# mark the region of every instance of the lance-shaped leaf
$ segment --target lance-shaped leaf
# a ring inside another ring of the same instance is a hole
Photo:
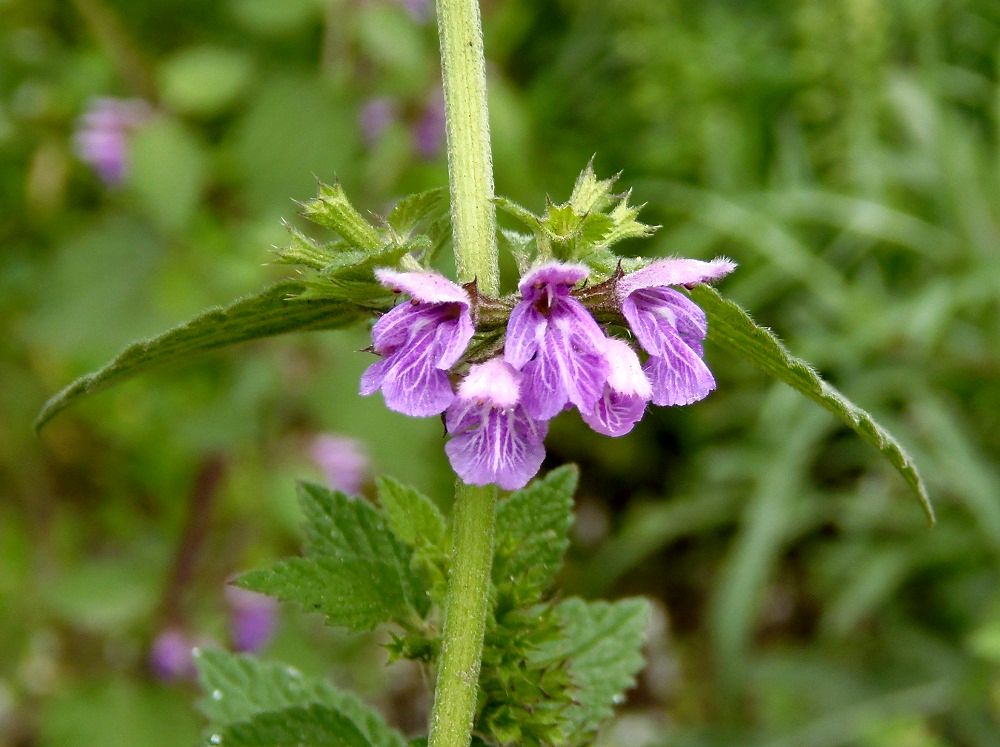
[[[877,448],[899,472],[906,481],[920,502],[930,524],[935,522],[934,511],[923,481],[911,458],[899,442],[866,411],[852,402],[834,387],[826,382],[804,361],[792,355],[770,331],[757,325],[739,305],[723,297],[708,285],[699,285],[691,290],[692,297],[709,316],[709,339],[730,350],[744,356],[765,372],[784,382],[833,413],[865,440]]]
[[[292,668],[242,655],[237,655],[217,650],[205,650],[197,652],[196,659],[201,686],[205,696],[198,705],[215,730],[239,723],[250,722],[262,714],[284,712],[288,709],[316,706],[335,712],[351,723],[351,728],[342,729],[348,736],[358,732],[368,744],[384,747],[404,747],[405,739],[387,725],[379,713],[366,705],[352,694],[338,690],[325,680],[305,676]]]
[[[136,342],[127,347],[105,366],[76,380],[46,402],[35,422],[36,431],[41,429],[49,420],[76,400],[155,367],[180,360],[187,360],[198,354],[238,343],[294,331],[330,329],[346,326],[364,318],[366,310],[337,298],[302,297],[306,284],[296,281],[286,281],[271,286],[258,294],[242,298],[227,306],[213,308],[187,322],[159,335]]]

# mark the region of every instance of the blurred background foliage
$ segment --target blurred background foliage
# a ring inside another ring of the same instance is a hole
[[[696,408],[653,410],[632,436],[615,441],[597,437],[568,414],[553,423],[548,464],[576,461],[583,469],[575,543],[564,578],[567,595],[647,595],[660,603],[648,645],[650,665],[602,745],[986,747],[1000,743],[1000,84],[1000,5],[992,0],[484,0],[498,190],[531,207],[565,195],[592,152],[602,175],[620,170],[660,232],[633,251],[707,258],[726,253],[742,265],[722,287],[859,404],[870,409],[912,449],[936,499],[940,524],[929,532],[898,475],[831,417],[738,360],[708,349],[720,390]],[[300,546],[293,479],[324,479],[309,453],[315,435],[330,431],[359,440],[374,470],[414,483],[447,505],[450,488],[438,422],[406,419],[356,395],[364,332],[299,335],[255,344],[132,381],[60,416],[38,441],[29,424],[46,397],[124,345],[284,275],[268,255],[316,181],[339,178],[357,204],[380,214],[401,194],[445,183],[433,12],[419,1],[365,0],[0,0],[0,745],[191,745],[199,730],[190,682],[158,678],[148,664],[151,642],[166,628],[227,646],[225,580]],[[423,727],[421,673],[384,661],[376,639],[331,636],[312,619],[286,610],[266,653],[355,688],[411,732]],[[125,180],[109,187],[74,153],[73,138],[93,97],[145,98],[155,113],[129,135]]]

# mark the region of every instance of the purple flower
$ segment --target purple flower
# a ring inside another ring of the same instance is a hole
[[[707,332],[707,322],[704,312],[685,295],[668,287],[674,285],[688,286],[720,278],[735,269],[735,264],[726,259],[717,259],[711,262],[673,258],[659,261],[624,277],[618,282],[617,292],[622,312],[639,342],[650,355],[644,369],[652,385],[652,402],[657,405],[685,405],[701,399],[715,388],[715,380],[702,358],[702,344]]]
[[[154,640],[150,649],[149,660],[150,666],[156,678],[165,681],[193,680],[197,674],[193,659],[192,652],[196,645],[194,641],[182,630],[175,627],[164,629]]]
[[[380,138],[382,134],[393,122],[397,116],[397,109],[395,101],[391,97],[382,96],[368,99],[362,107],[359,116],[359,121],[362,137],[366,145],[370,147]]]
[[[80,159],[91,166],[106,185],[113,186],[120,184],[126,176],[128,168],[128,136],[152,115],[148,102],[136,99],[119,99],[104,97],[94,99],[81,118],[79,127],[74,137],[74,148]]]
[[[575,284],[587,276],[587,267],[580,265],[549,263],[532,270],[522,278],[519,287],[523,299],[514,308],[508,322],[505,347],[505,361],[523,373],[522,401],[527,414],[538,421],[551,419],[570,403],[584,413],[591,413],[602,395],[609,371],[609,364],[605,356],[606,337],[589,312],[570,292]]]
[[[407,11],[413,20],[419,23],[425,23],[430,19],[431,13],[431,4],[430,0],[397,0]]]
[[[310,453],[313,460],[325,474],[329,488],[351,495],[356,495],[360,493],[369,471],[369,459],[363,445],[355,439],[331,434],[320,434],[313,439],[310,446]]]
[[[538,472],[544,457],[543,443],[548,425],[529,417],[521,403],[521,374],[499,357],[478,365],[473,365],[460,385],[456,400],[447,410],[445,418],[447,430],[451,437],[445,449],[453,469],[465,483],[475,485],[496,484],[507,491],[521,488]]]
[[[227,585],[224,592],[226,601],[230,612],[230,632],[233,649],[239,652],[257,652],[272,638],[276,627],[278,607],[276,600],[264,595],[238,587]]]
[[[647,404],[652,396],[652,387],[636,354],[628,344],[618,339],[608,338],[606,345],[606,356],[610,366],[610,372],[601,397],[591,411],[581,413],[584,421],[595,431],[608,436],[617,437],[627,434],[642,417]]]
[[[438,156],[444,143],[445,137],[445,114],[443,92],[438,88],[427,99],[419,118],[412,126],[412,135],[414,146],[419,156],[426,160],[430,160]]]
[[[455,398],[447,372],[462,356],[474,333],[470,310],[471,301],[464,289],[440,275],[430,272],[399,272],[380,268],[375,275],[384,286],[411,295],[412,301],[398,305],[379,319],[372,329],[373,351],[383,358],[369,367],[361,377],[360,394],[369,395],[381,388],[387,408],[412,416],[431,416],[445,411]]]

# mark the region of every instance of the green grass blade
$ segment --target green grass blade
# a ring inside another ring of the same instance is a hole
[[[744,356],[766,373],[782,381],[830,411],[868,442],[877,448],[890,463],[898,470],[920,502],[930,524],[935,522],[934,510],[922,478],[911,458],[897,440],[866,411],[856,405],[823,379],[804,361],[792,355],[770,331],[757,325],[739,305],[723,297],[710,286],[700,285],[691,290],[692,298],[704,309],[709,319],[709,339],[727,349]]]

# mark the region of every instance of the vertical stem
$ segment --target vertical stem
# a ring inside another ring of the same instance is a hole
[[[102,0],[73,0],[73,4],[101,46],[105,48],[123,78],[134,94],[155,102],[157,95],[156,87],[148,63],[143,56],[139,48],[129,34],[124,24],[111,7]]]
[[[490,141],[482,31],[478,0],[437,0],[437,13],[445,104],[452,219],[457,270],[460,282],[477,280],[479,288],[486,294],[495,296],[500,292],[495,225],[494,189]]]
[[[437,0],[437,11],[445,105],[453,235],[458,279],[463,282],[476,280],[481,291],[494,297],[500,292],[495,225],[495,213],[483,42],[478,0]],[[435,696],[429,734],[429,747],[469,747],[478,695],[478,683],[489,598],[497,490],[494,486],[474,487],[457,482],[453,516],[453,543]]]
[[[467,747],[470,743],[478,692],[478,683],[489,598],[497,490],[494,486],[480,487],[469,486],[458,482],[456,488],[456,497],[453,515],[453,545],[445,613],[442,645],[438,661],[438,673],[429,739],[429,747]]]

